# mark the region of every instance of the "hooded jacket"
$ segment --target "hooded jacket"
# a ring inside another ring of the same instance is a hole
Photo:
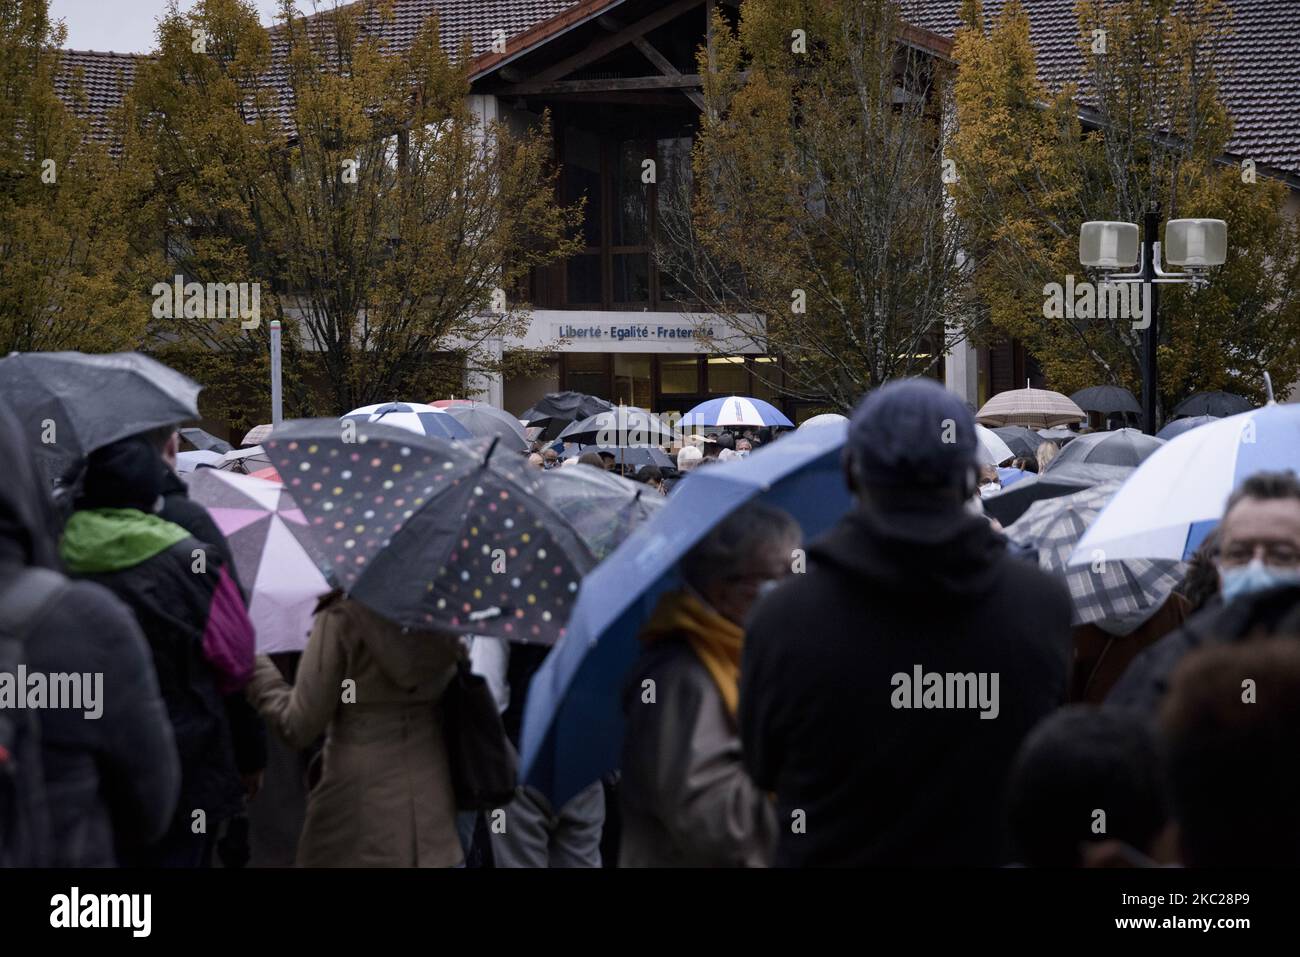
[[[65,529],[59,550],[70,573],[103,584],[130,608],[148,640],[158,681],[167,708],[181,762],[182,784],[172,830],[189,833],[193,812],[203,810],[210,827],[242,809],[242,790],[222,695],[242,690],[252,673],[255,638],[241,596],[219,553],[190,536],[185,530],[147,511],[160,498],[161,478],[156,451],[144,440],[128,439],[91,454],[83,497]]]
[[[756,607],[749,624],[742,659],[740,726],[746,766],[759,787],[776,792],[778,834],[776,866],[866,866],[995,865],[1003,861],[1002,808],[1004,778],[1025,733],[1065,699],[1069,653],[1070,602],[1064,585],[1030,564],[1007,556],[1004,541],[983,518],[952,505],[935,511],[854,511],[809,549],[807,573],[791,575]]]
[[[297,864],[304,867],[449,867],[464,859],[455,824],[456,810],[440,716],[436,706],[455,673],[461,645],[455,636],[404,630],[355,601],[332,594],[322,601],[292,686],[288,685],[270,659],[261,655],[247,694],[271,727],[293,748],[305,748],[325,732],[322,777],[309,794],[306,820],[298,847]]]
[[[32,623],[23,651],[29,673],[102,675],[98,717],[87,719],[85,710],[45,709],[39,715],[45,799],[49,811],[52,867],[110,867],[119,862],[116,847],[144,845],[161,837],[172,817],[179,789],[180,769],[173,735],[150,661],[150,649],[130,610],[107,589],[87,581],[69,581],[61,595]],[[14,415],[0,402],[0,460],[5,463],[9,478],[0,485],[0,585],[17,581],[28,567],[59,570],[57,520],[40,472]]]

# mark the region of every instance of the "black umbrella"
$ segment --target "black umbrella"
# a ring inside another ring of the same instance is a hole
[[[515,451],[524,451],[528,449],[529,443],[518,420],[507,412],[484,404],[450,406],[444,410],[462,424],[476,437],[499,437],[505,447]]]
[[[622,447],[602,445],[573,445],[566,448],[563,458],[572,458],[588,452],[611,456],[617,460],[622,458],[622,464],[639,468],[647,466],[653,466],[663,469],[676,467],[672,457],[657,446]]]
[[[1005,527],[1016,521],[1034,501],[1067,495],[1115,479],[1123,480],[1133,472],[1133,467],[1102,465],[1086,463],[1074,463],[1058,468],[1051,468],[1042,474],[1025,476],[1006,490],[981,499],[985,512],[997,519]]]
[[[598,561],[604,558],[638,526],[649,518],[668,500],[646,484],[632,481],[601,469],[581,466],[544,471],[538,491],[539,496],[565,517]]]
[[[1248,411],[1254,408],[1251,401],[1239,395],[1221,391],[1211,391],[1194,394],[1175,407],[1172,414],[1176,416],[1198,416],[1207,415],[1217,417],[1225,417]]]
[[[678,444],[683,442],[682,434],[650,412],[635,407],[620,406],[615,409],[602,412],[567,427],[559,435],[560,440],[581,444],[594,444],[624,448]]]
[[[210,451],[220,454],[224,454],[233,450],[230,443],[199,428],[183,428],[179,430],[182,437],[197,450],[204,451]]]
[[[543,472],[530,468],[518,453],[500,448],[499,440],[474,439],[455,443],[378,423],[360,422],[348,442],[336,419],[298,420],[277,427],[265,447],[332,564],[338,584],[357,600],[392,621],[409,628],[495,636],[512,640],[552,644],[562,635],[582,577],[596,560],[570,523],[542,494]]]
[[[1156,433],[1156,437],[1167,441],[1177,436],[1206,424],[1216,421],[1218,417],[1206,415],[1178,418],[1169,422]]]
[[[1045,440],[1034,430],[1021,426],[1004,426],[991,429],[1011,448],[1014,455],[1018,457],[1034,457],[1037,449]]]
[[[575,391],[565,391],[548,394],[534,406],[523,413],[520,418],[526,421],[529,428],[540,426],[543,430],[539,437],[544,440],[554,440],[569,425],[613,408],[612,404],[603,399]]]
[[[1067,467],[1072,463],[1085,463],[1101,465],[1136,467],[1164,444],[1164,440],[1131,428],[1126,428],[1112,431],[1092,433],[1079,436],[1063,447],[1060,452],[1047,467],[1046,474],[1050,474],[1058,469]]]
[[[1118,413],[1128,413],[1141,414],[1141,407],[1130,391],[1118,386],[1104,385],[1086,388],[1071,395],[1071,400],[1084,410],[1108,415]]]
[[[0,360],[0,397],[7,401],[26,430],[46,474],[52,479],[61,476],[73,462],[98,448],[141,432],[198,418],[197,398],[201,386],[182,374],[142,354],[132,352],[92,355],[75,352],[15,353]]]

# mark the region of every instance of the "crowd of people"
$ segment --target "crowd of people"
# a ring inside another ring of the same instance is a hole
[[[297,800],[305,803],[292,857],[299,866],[693,867],[1297,865],[1300,851],[1300,481],[1293,472],[1260,472],[1240,483],[1167,607],[1131,637],[1097,652],[1087,628],[1072,624],[1072,596],[1063,581],[1017,553],[979,504],[992,477],[977,463],[975,421],[967,405],[931,381],[906,379],[867,394],[848,423],[842,472],[855,504],[828,533],[808,543],[788,513],[753,503],[721,516],[678,565],[680,585],[662,596],[640,633],[641,656],[625,680],[622,766],[556,806],[547,794],[522,782],[501,812],[459,809],[437,703],[466,666],[486,678],[512,747],[518,750],[527,689],[549,648],[400,627],[340,590],[321,595],[303,653],[261,656],[225,538],[175,474],[176,432],[168,427],[120,440],[89,454],[69,513],[55,506],[20,422],[0,406],[0,453],[11,473],[0,489],[0,635],[16,636],[32,672],[103,675],[103,716],[91,722],[72,711],[0,712],[16,729],[5,748],[39,748],[40,782],[21,782],[25,840],[0,832],[6,864],[72,867],[200,867],[247,864],[249,820]],[[673,468],[639,466],[630,476],[668,495],[697,468],[751,454],[773,436],[719,431],[677,451]],[[530,465],[630,471],[610,455],[535,446]],[[289,789],[273,755],[290,756]],[[1055,451],[1042,444],[1031,471]]]

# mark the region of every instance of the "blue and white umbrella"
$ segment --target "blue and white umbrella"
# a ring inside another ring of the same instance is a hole
[[[1140,464],[1081,539],[1070,560],[1070,565],[1086,564],[1100,557],[1107,561],[1134,558],[1182,560],[1189,557],[1218,523],[1229,495],[1247,478],[1258,471],[1300,471],[1300,405],[1271,405],[1200,426],[1172,439]]]
[[[779,426],[794,428],[793,422],[771,404],[761,399],[739,396],[708,400],[694,407],[683,416],[679,425],[684,428],[694,427],[701,428],[711,427],[718,428]]]
[[[747,458],[695,470],[681,481],[663,507],[584,577],[565,632],[532,680],[526,700],[522,736],[520,781],[538,787],[557,806],[619,764],[624,722],[621,700],[624,680],[642,650],[636,636],[663,592],[680,584],[677,568],[680,558],[728,514],[754,500],[786,510],[800,525],[807,541],[823,533],[852,506],[843,478],[841,455],[848,429],[835,425],[801,432],[760,448]]]
[[[423,404],[391,402],[372,405],[356,409],[339,418],[363,422],[381,422],[387,425],[399,427],[418,434],[453,440],[472,438],[472,432],[446,410]]]

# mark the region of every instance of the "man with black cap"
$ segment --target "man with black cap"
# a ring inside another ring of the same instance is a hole
[[[1069,652],[1070,601],[1065,586],[1032,565],[1007,556],[1006,543],[972,503],[977,471],[975,422],[966,404],[931,380],[913,379],[888,384],[864,398],[851,420],[844,456],[846,477],[858,506],[808,551],[806,573],[791,575],[758,605],[748,624],[738,710],[746,764],[757,785],[776,793],[780,836],[774,862],[778,866],[855,866],[996,865],[1004,861],[1002,798],[1007,771],[1022,740],[1035,724],[1065,700]]]

